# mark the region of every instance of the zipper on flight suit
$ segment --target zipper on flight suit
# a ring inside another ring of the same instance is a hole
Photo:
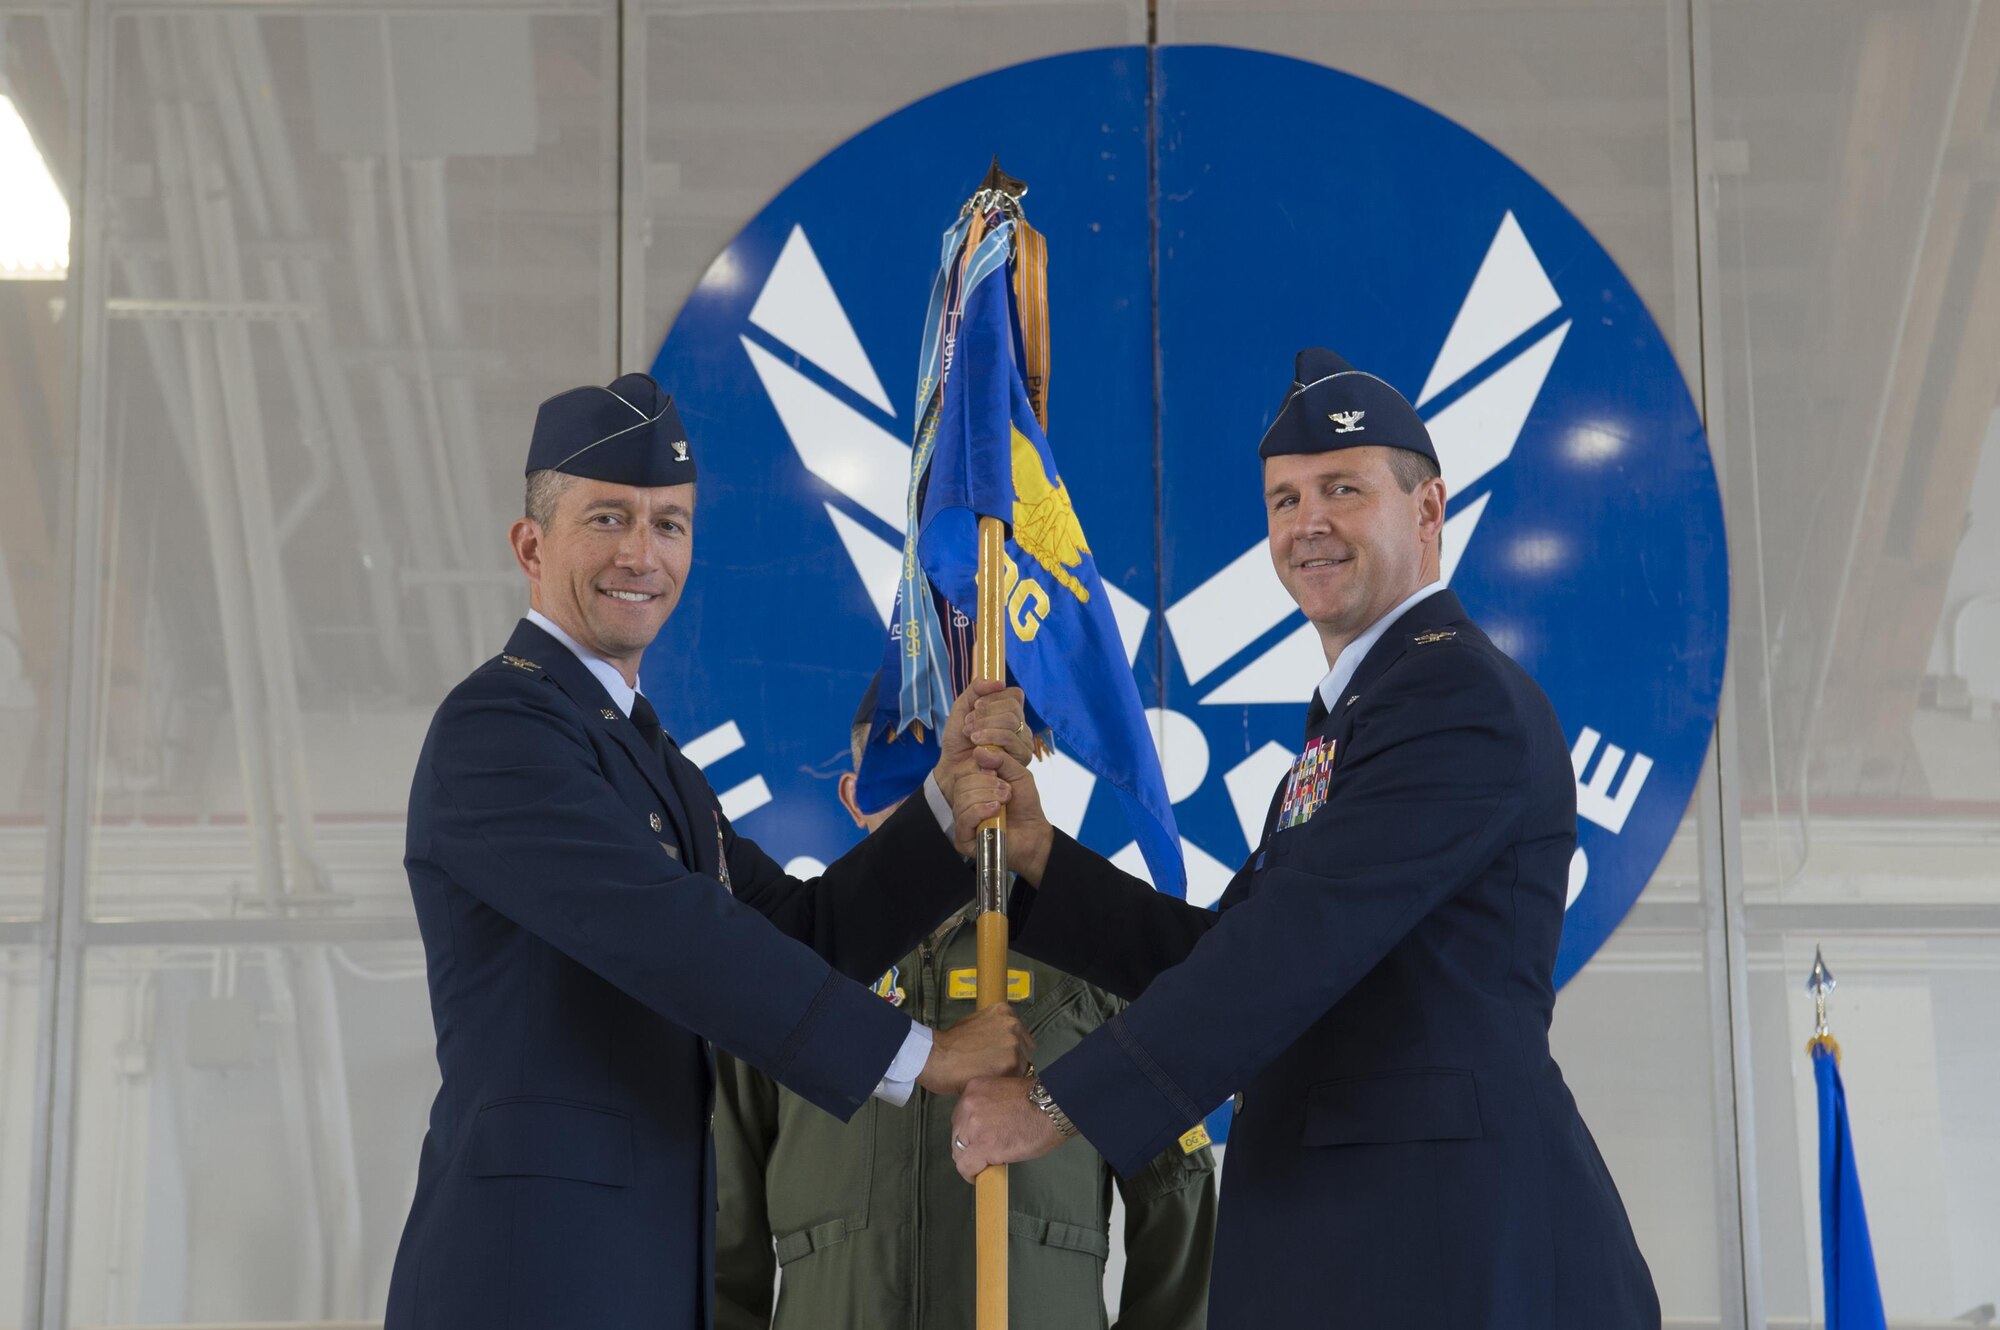
[[[922,1330],[924,1323],[924,1256],[922,1214],[924,1202],[924,1180],[928,1155],[925,1131],[930,1104],[927,1094],[919,1103],[914,1123],[915,1140],[914,1201],[910,1210],[913,1254],[911,1320],[912,1330]],[[918,988],[912,1005],[921,1013],[918,1018],[935,1032],[941,1027],[945,984],[941,984],[933,965],[948,949],[966,922],[966,917],[960,913],[919,944]]]
[[[920,1330],[923,1319],[924,1252],[922,1214],[927,1153],[926,1130],[930,1096],[919,1087],[913,1094],[917,1099],[917,1110],[913,1123],[914,1146],[913,1193],[910,1209],[911,1279],[910,1324],[913,1330]],[[935,1032],[937,1028],[937,1016],[931,1005],[934,986],[932,973],[933,951],[930,938],[920,945],[917,1001],[918,1017]]]

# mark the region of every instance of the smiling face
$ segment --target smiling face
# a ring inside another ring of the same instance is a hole
[[[531,583],[531,604],[586,648],[615,666],[635,687],[640,659],[676,606],[691,563],[695,484],[643,489],[576,477],[560,492],[545,523],[528,517],[515,522],[510,537],[518,560]]]
[[[1264,461],[1265,504],[1273,561],[1282,584],[1318,630],[1329,666],[1348,643],[1407,597],[1438,576],[1438,539],[1445,508],[1444,485],[1438,478],[1423,479],[1406,493],[1391,463],[1392,448],[1364,446],[1323,453],[1278,455]]]

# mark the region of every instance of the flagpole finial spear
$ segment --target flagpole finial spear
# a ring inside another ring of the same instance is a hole
[[[1815,1028],[1813,1037],[1808,1046],[1809,1051],[1823,1047],[1838,1058],[1838,1046],[1831,1034],[1827,1015],[1828,999],[1837,986],[1835,977],[1825,963],[1822,949],[1816,944],[1814,961],[1806,986],[1813,996],[1815,1007]]]
[[[996,206],[1015,218],[1021,216],[1021,200],[1029,188],[1026,183],[1006,173],[1002,168],[996,154],[980,187],[962,208],[962,214],[984,212]]]

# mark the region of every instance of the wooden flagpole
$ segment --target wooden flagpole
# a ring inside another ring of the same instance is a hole
[[[1007,878],[1004,844],[1005,806],[980,825],[977,844],[977,936],[976,1007],[982,1009],[1007,999],[1008,921],[1005,913]],[[1009,1211],[1008,1171],[1005,1165],[990,1165],[976,1177],[976,1330],[1008,1330],[1008,1263]],[[981,517],[979,527],[978,605],[974,665],[977,678],[1006,681],[1003,573],[1005,527],[997,517]]]
[[[976,1008],[981,1010],[1007,999],[1008,922],[1005,911],[1008,882],[1004,845],[1005,807],[981,824],[977,839]],[[1009,1195],[1007,1166],[991,1164],[975,1178],[976,1258],[975,1330],[1009,1330]],[[982,516],[978,529],[977,609],[973,665],[975,678],[1006,682],[1004,565],[1006,526],[998,517]],[[1002,171],[996,155],[978,193],[967,205],[974,215],[964,252],[969,257],[985,233],[984,209],[1008,200],[1015,215],[1027,185]]]

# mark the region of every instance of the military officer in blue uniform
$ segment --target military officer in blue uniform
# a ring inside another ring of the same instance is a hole
[[[848,1118],[873,1094],[901,1103],[916,1087],[956,1094],[969,1076],[1022,1070],[1032,1043],[1010,1010],[933,1034],[869,993],[869,981],[969,898],[972,875],[958,851],[1007,791],[999,778],[970,766],[971,744],[990,741],[1027,755],[1018,692],[978,684],[955,707],[929,793],[811,883],[793,879],[731,825],[701,774],[662,731],[652,704],[636,690],[640,658],[676,604],[691,564],[696,466],[672,403],[646,375],[553,396],[540,408],[527,464],[527,516],[513,526],[512,545],[530,584],[532,608],[504,648],[445,698],[424,743],[410,796],[406,864],[425,950],[442,1082],[421,1151],[417,1188],[390,1283],[387,1330],[698,1329],[710,1323],[716,1192],[709,1122],[716,1045],[765,1071],[825,1112]]]
[[[1447,499],[1426,427],[1394,388],[1319,349],[1300,353],[1293,385],[1260,447],[1271,551],[1281,581],[1320,633],[1329,670],[1311,699],[1301,755],[1273,797],[1259,843],[1211,913],[1158,894],[1047,826],[1027,774],[1011,756],[990,759],[1011,780],[1009,860],[1022,877],[1012,904],[1015,947],[1136,1001],[1039,1075],[974,1082],[956,1108],[954,1150],[961,1173],[1041,1155],[1077,1130],[1123,1174],[1134,1170],[1232,1094],[1240,1094],[1225,1163],[1209,1322],[1217,1330],[1313,1326],[1381,1330],[1639,1330],[1661,1324],[1657,1298],[1618,1193],[1548,1049],[1555,960],[1575,839],[1575,783],[1563,731],[1543,691],[1483,634],[1439,577],[1439,543]]]

